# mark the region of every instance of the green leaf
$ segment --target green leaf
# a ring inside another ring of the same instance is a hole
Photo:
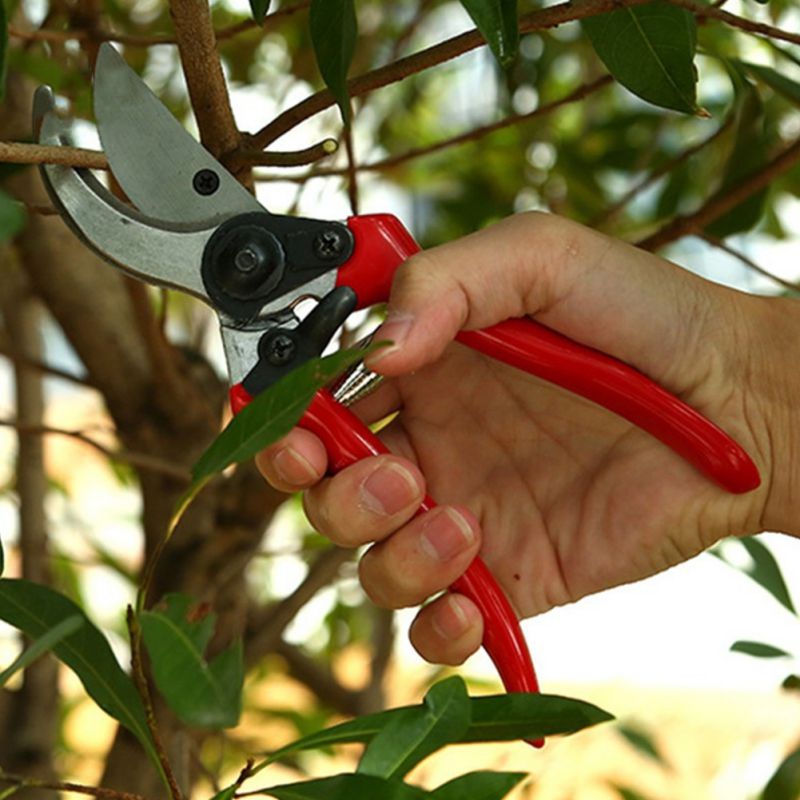
[[[270,7],[270,0],[249,0],[253,18],[259,25],[263,25],[265,17]]]
[[[164,608],[140,613],[140,618],[143,640],[151,660],[155,683],[171,708],[183,722],[191,726],[217,729],[235,726],[241,713],[241,693],[244,674],[241,642],[237,642],[209,662],[205,660],[203,653],[214,631],[215,616],[193,605],[191,599],[183,595],[171,594],[164,599]]]
[[[347,125],[350,117],[350,106],[347,88],[347,75],[354,53],[357,34],[357,22],[353,0],[312,0],[310,11],[310,27],[311,37],[319,69],[323,79],[333,95],[340,108],[343,120]]]
[[[233,784],[216,793],[211,800],[233,800],[238,788],[237,784]]]
[[[658,749],[650,735],[638,728],[628,725],[620,724],[617,729],[626,741],[639,752],[661,764],[665,764],[665,759]]]
[[[89,695],[99,707],[126,727],[137,737],[159,771],[163,775],[148,729],[143,705],[129,676],[121,669],[106,638],[91,622],[77,605],[62,595],[44,586],[21,579],[1,579],[0,584],[0,618],[33,638],[40,638],[68,619],[77,616],[84,622],[80,628],[66,636],[53,647],[54,654],[76,673]]]
[[[459,742],[489,742],[523,740],[535,740],[546,736],[573,733],[593,725],[613,719],[612,715],[593,705],[580,700],[551,695],[519,693],[470,698],[471,720],[467,729],[460,738]],[[402,717],[408,709],[425,712],[425,705],[415,705],[363,716],[302,738],[279,749],[257,767],[255,772],[293,752],[340,744],[371,741],[397,717]]]
[[[56,644],[82,626],[83,620],[80,616],[76,615],[65,619],[33,642],[31,646],[21,654],[10,666],[0,673],[0,686],[2,686],[17,672],[24,669],[45,653],[53,649]]]
[[[622,800],[649,800],[643,794],[629,787],[617,785],[613,785],[613,787],[617,792]]]
[[[781,688],[787,691],[800,691],[800,676],[794,674],[790,674],[782,681]]]
[[[440,786],[429,794],[431,800],[463,800],[467,798],[471,800],[500,800],[526,777],[525,773],[478,771],[462,775]]]
[[[789,78],[785,75],[767,66],[745,62],[737,61],[736,64],[771,88],[774,91],[790,101],[796,104],[800,105],[800,83]]]
[[[582,20],[582,27],[589,37],[597,54],[617,81],[638,96],[654,105],[687,113],[697,113],[696,94],[697,73],[693,62],[696,46],[696,21],[691,13],[661,0],[646,5],[624,8]]]
[[[317,391],[349,366],[358,361],[374,349],[388,343],[382,342],[365,349],[344,350],[323,358],[310,360],[278,381],[275,385],[260,394],[235,416],[199,459],[192,469],[192,484],[178,505],[184,505],[208,479],[234,463],[242,462],[252,457],[265,447],[284,436],[297,424]]]
[[[735,92],[734,131],[734,144],[727,162],[722,182],[715,195],[723,196],[734,186],[763,167],[766,162],[766,144],[764,138],[764,109],[758,92],[734,63],[727,64]],[[708,226],[707,231],[714,236],[722,238],[751,229],[762,216],[767,192],[766,188],[750,196]]]
[[[0,241],[4,241],[12,237],[23,227],[25,220],[25,214],[20,204],[6,193],[0,190]]]
[[[733,643],[730,648],[731,651],[741,653],[760,658],[768,658],[791,657],[791,654],[780,648],[766,643],[746,640],[740,640]]]
[[[765,787],[759,800],[798,800],[800,796],[800,747],[789,754],[780,765]]]
[[[510,67],[517,57],[519,42],[519,35],[517,13],[517,0],[461,0],[462,4],[489,45],[498,62],[505,68]]]
[[[386,778],[401,778],[419,762],[445,745],[460,740],[468,728],[470,720],[470,708],[469,697],[463,680],[456,675],[434,685],[427,694],[422,707],[405,709],[404,713],[395,717],[374,737],[365,751],[358,765],[358,772]]]
[[[390,780],[371,775],[357,774],[343,774],[315,780],[266,788],[262,790],[264,794],[283,800],[376,800],[421,800],[428,797],[428,793],[420,789],[396,780]]]
[[[714,548],[711,553],[735,568],[740,570],[768,592],[790,612],[797,613],[790,596],[779,566],[774,557],[769,550],[759,539],[752,537],[744,537],[737,539],[730,539],[725,541],[725,549]],[[725,550],[735,542],[745,548],[751,559],[751,563],[741,568],[725,554]]]

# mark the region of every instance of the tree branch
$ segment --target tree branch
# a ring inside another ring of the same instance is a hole
[[[710,198],[700,209],[689,215],[676,217],[664,227],[637,243],[640,248],[654,251],[684,236],[698,232],[754,194],[767,187],[800,160],[800,138],[775,156],[762,170],[747,177],[736,185]]]
[[[693,0],[668,0],[671,4],[687,9],[699,18],[712,18],[726,23],[731,26],[745,31],[749,33],[768,37],[774,40],[776,39],[800,44],[800,34],[793,33],[770,25],[749,20],[726,11],[718,7]]]
[[[176,38],[173,34],[151,35],[142,35],[79,29],[65,30],[57,30],[41,28],[33,30],[24,30],[16,25],[8,25],[8,35],[25,41],[41,41],[55,43],[92,40],[96,42],[110,41],[134,47],[149,47],[156,45],[178,43]],[[216,31],[215,37],[218,42],[259,27],[253,19],[247,19]],[[279,9],[266,15],[264,22],[264,28],[275,20],[292,15],[309,7],[311,0],[302,1]]]
[[[62,792],[73,792],[107,800],[149,800],[142,795],[101,787],[93,787],[75,783],[39,780],[0,771],[0,781],[23,788],[39,788]]]
[[[8,359],[15,364],[22,365],[52,377],[68,381],[87,388],[95,389],[97,388],[88,377],[77,375],[70,372],[53,366],[39,359],[31,358],[18,350],[9,346],[6,342],[0,343],[0,354]]]
[[[707,233],[699,233],[698,236],[709,244],[719,249],[736,258],[757,273],[781,286],[787,290],[794,293],[800,292],[800,284],[782,279],[765,269],[755,262],[745,254],[732,247],[722,240]]]
[[[76,147],[45,145],[6,141],[0,143],[0,162],[20,164],[58,164],[79,168],[102,169],[108,169],[108,160],[103,152]]]
[[[17,457],[16,486],[19,499],[19,539],[22,578],[46,586],[51,584],[47,519],[45,505],[48,489],[43,446],[40,438],[27,432],[24,427],[41,425],[46,411],[42,373],[18,362],[14,369],[17,416],[24,425],[17,429]],[[57,741],[59,693],[58,682],[58,665],[53,657],[38,660],[24,669],[22,688],[13,694],[10,713],[5,721],[6,729],[0,758],[10,769],[19,769],[45,780],[54,779],[53,750]],[[43,316],[41,307],[22,272],[13,265],[6,269],[0,288],[0,306],[9,338],[18,344],[25,356],[35,360],[40,359],[43,351],[41,324]],[[43,793],[34,791],[30,793],[32,800]]]
[[[131,669],[133,681],[144,708],[147,724],[159,762],[168,786],[172,800],[183,800],[183,794],[178,784],[165,750],[157,723],[147,678],[145,674],[141,656],[141,643],[142,637],[140,625],[132,606],[127,606],[126,619],[131,647]]]
[[[285,659],[290,673],[295,678],[310,688],[313,693],[319,697],[322,702],[342,713],[351,716],[359,716],[363,710],[363,692],[348,689],[340,683],[326,666],[315,661],[298,648],[279,639],[273,651]]]
[[[195,114],[202,144],[216,157],[237,149],[240,143],[240,136],[234,118],[220,60],[208,3],[204,0],[170,0],[170,11],[175,27],[177,42],[193,110]]]
[[[191,482],[191,473],[171,463],[150,455],[122,450],[114,450],[105,446],[93,439],[84,432],[79,430],[71,430],[41,425],[27,424],[20,420],[0,419],[0,427],[8,427],[29,436],[60,435],[75,439],[93,448],[105,456],[115,461],[129,464],[140,469],[161,474],[187,485]]]
[[[588,223],[592,227],[598,228],[612,220],[616,216],[636,197],[660,178],[669,173],[713,142],[731,127],[733,119],[730,115],[713,133],[693,146],[688,148],[667,161],[658,168],[653,170],[626,192],[623,196]]]
[[[353,551],[342,548],[333,547],[322,552],[310,567],[308,573],[300,585],[287,597],[258,614],[248,625],[248,634],[245,640],[246,663],[253,664],[268,653],[274,651],[286,627],[302,607],[323,587],[329,584],[337,574],[342,564],[352,557]]]
[[[350,97],[361,96],[455,58],[486,43],[477,30],[472,30],[349,80],[348,89]],[[519,22],[520,33],[551,28],[575,20],[614,10],[622,5],[629,6],[641,5],[650,0],[587,0],[579,5],[567,2],[521,15]],[[332,105],[334,101],[329,91],[323,90],[307,98],[278,116],[258,132],[249,136],[245,135],[243,145],[248,149],[265,147],[305,120]]]

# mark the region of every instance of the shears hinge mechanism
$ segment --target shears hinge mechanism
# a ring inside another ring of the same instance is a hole
[[[357,304],[357,296],[350,287],[338,287],[326,295],[299,325],[293,328],[279,327],[268,330],[259,341],[257,363],[242,381],[243,386],[251,396],[256,396],[292,370],[311,358],[320,356],[336,332],[354,310]]]
[[[213,303],[233,320],[240,322],[251,322],[271,300],[291,294],[321,275],[339,268],[351,257],[354,247],[353,235],[347,226],[341,223],[253,212],[235,216],[223,223],[208,241],[203,254],[201,272],[204,286]]]

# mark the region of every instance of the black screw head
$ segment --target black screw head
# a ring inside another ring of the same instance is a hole
[[[220,179],[217,173],[210,169],[201,169],[193,176],[192,183],[194,189],[199,195],[208,196],[216,192],[220,184]]]
[[[339,257],[343,252],[347,244],[344,235],[338,229],[333,228],[323,231],[317,234],[313,242],[313,249],[315,256],[323,260],[331,260]]]
[[[296,353],[297,347],[295,340],[288,334],[283,332],[276,332],[266,340],[264,351],[264,355],[269,363],[274,366],[282,366],[290,362],[294,357]]]

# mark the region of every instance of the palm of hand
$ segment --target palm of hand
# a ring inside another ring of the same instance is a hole
[[[436,365],[396,380],[403,411],[382,435],[391,449],[417,462],[427,479],[429,492],[438,502],[464,504],[477,514],[483,529],[482,557],[505,589],[520,615],[526,617],[607,587],[643,578],[695,555],[713,543],[720,530],[740,534],[746,526],[748,501],[722,492],[660,442],[601,407],[454,344]]]

